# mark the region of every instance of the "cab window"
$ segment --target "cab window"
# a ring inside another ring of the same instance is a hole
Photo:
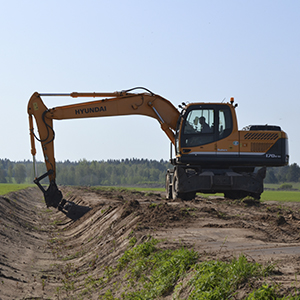
[[[189,133],[189,131],[194,132],[208,133],[212,133],[213,132],[214,120],[214,110],[210,109],[196,109],[191,111],[190,111],[186,119],[186,125],[184,131],[185,133]]]
[[[188,114],[184,122],[183,137],[182,144],[183,142],[183,147],[187,147],[201,145],[209,143],[214,141],[215,121],[215,111],[212,109],[192,109]]]
[[[204,104],[203,106],[196,108],[190,110],[184,120],[182,125],[181,144],[182,147],[189,147],[202,145],[206,144],[211,143],[224,138],[228,136],[232,131],[232,121],[230,108],[224,105],[220,106],[216,105],[209,108],[203,108]]]

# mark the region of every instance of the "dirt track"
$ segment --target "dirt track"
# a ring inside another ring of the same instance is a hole
[[[99,277],[107,265],[112,267],[128,245],[130,236],[135,236],[138,242],[145,240],[150,235],[155,238],[164,240],[160,245],[165,248],[177,248],[183,245],[199,252],[207,259],[227,259],[243,253],[251,260],[263,263],[276,262],[277,271],[272,280],[283,284],[282,289],[288,291],[292,285],[299,287],[299,282],[295,282],[295,275],[300,273],[300,203],[289,204],[267,203],[260,204],[254,202],[244,203],[216,198],[210,199],[198,198],[191,202],[174,201],[168,203],[163,195],[124,191],[94,191],[87,188],[71,188],[67,187],[62,189],[65,199],[74,201],[82,211],[92,208],[76,221],[53,209],[47,209],[43,201],[42,193],[36,188],[31,188],[0,197],[0,299],[75,299],[81,292],[88,277]],[[99,291],[90,292],[91,299],[97,299]]]

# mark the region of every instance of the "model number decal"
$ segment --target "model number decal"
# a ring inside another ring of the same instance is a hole
[[[281,158],[281,155],[271,154],[266,154],[266,158]]]

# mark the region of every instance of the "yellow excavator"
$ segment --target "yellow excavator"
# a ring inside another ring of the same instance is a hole
[[[249,195],[259,200],[262,191],[267,166],[282,166],[287,165],[289,160],[287,135],[279,126],[271,125],[250,125],[238,131],[236,112],[237,105],[232,97],[229,103],[192,103],[179,105],[179,110],[168,100],[144,88],[134,88],[132,89],[109,93],[88,93],[52,94],[34,93],[29,100],[28,109],[31,143],[31,151],[35,165],[35,137],[41,144],[44,156],[47,172],[38,178],[35,174],[34,181],[44,194],[46,205],[62,210],[67,202],[58,188],[56,182],[56,170],[54,152],[54,143],[55,133],[53,127],[53,120],[129,115],[143,115],[154,118],[159,122],[161,127],[175,148],[175,155],[171,154],[170,162],[174,166],[166,172],[166,199],[175,199],[190,200],[194,198],[197,192],[206,193],[224,193],[225,197],[232,198],[241,198]],[[93,101],[51,108],[47,108],[41,98],[48,97],[98,98]],[[46,190],[40,182],[47,177],[49,178],[49,186]],[[39,136],[34,132],[33,116],[37,125]],[[143,92],[132,92],[137,89],[143,89]]]

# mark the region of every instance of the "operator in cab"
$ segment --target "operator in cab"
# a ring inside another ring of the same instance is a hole
[[[201,116],[199,119],[199,121],[201,125],[201,133],[211,133],[212,131],[211,127],[207,124],[204,116]]]

